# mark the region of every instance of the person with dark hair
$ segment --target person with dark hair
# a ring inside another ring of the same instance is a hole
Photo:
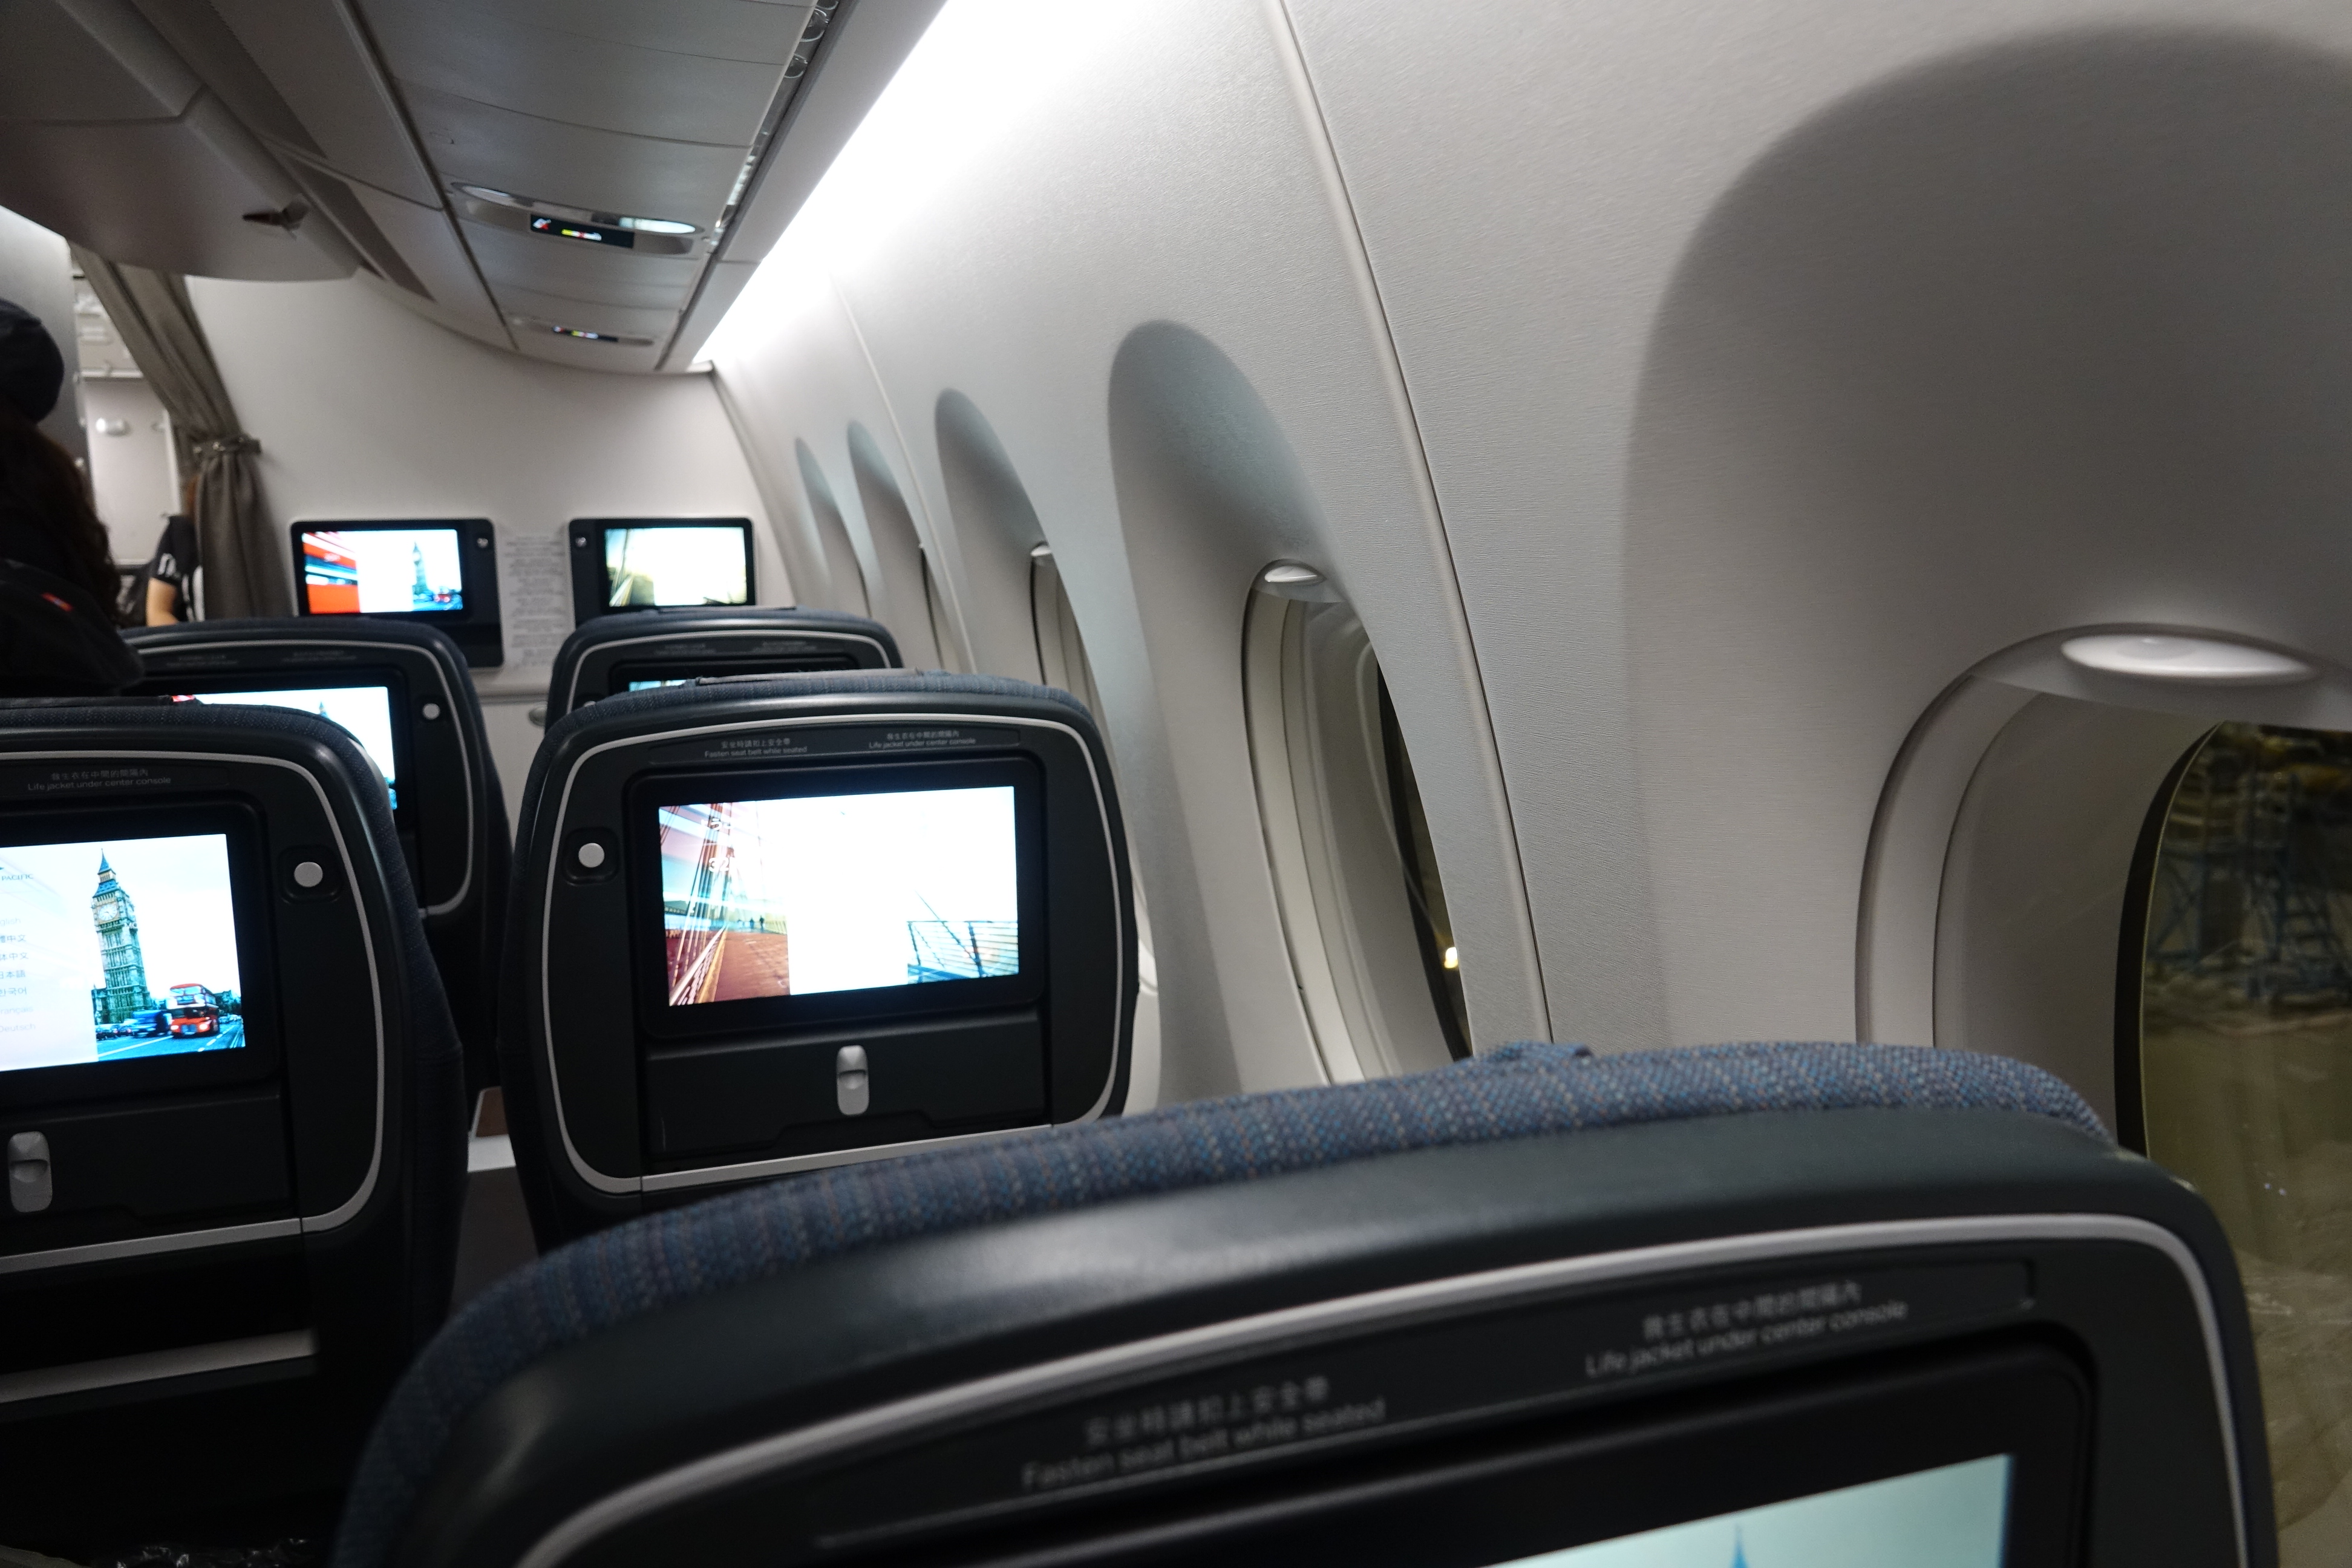
[[[200,563],[194,521],[196,477],[191,473],[182,482],[181,510],[167,517],[153,556],[141,568],[123,595],[122,607],[135,624],[168,626],[195,619],[197,570]]]
[[[58,405],[66,370],[58,345],[37,318],[12,302],[0,300],[0,696],[67,696],[113,693],[140,676],[140,661],[119,635],[118,584],[105,529],[94,510],[86,479],[68,453],[37,426]]]

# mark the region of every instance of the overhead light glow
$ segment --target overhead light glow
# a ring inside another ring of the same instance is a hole
[[[1069,84],[1134,24],[1134,8],[1094,0],[1068,0],[1016,7],[1001,0],[950,0],[898,70],[703,349],[725,375],[729,360],[755,335],[831,297],[831,289],[808,283],[854,270],[860,260],[888,241],[907,220],[937,212],[941,199],[969,181],[967,172],[991,157],[1038,107],[1068,101]]]
[[[2062,656],[2080,668],[2103,673],[2181,683],[2245,686],[2293,684],[2313,679],[2317,672],[2312,666],[2289,656],[2256,647],[2210,638],[2156,634],[2121,634],[2074,637],[2062,645]]]
[[[1451,971],[1457,970],[1459,966],[1457,947],[1448,946],[1444,951],[1442,963],[1444,969]]]

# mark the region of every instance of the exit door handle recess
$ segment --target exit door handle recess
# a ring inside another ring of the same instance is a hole
[[[861,1047],[840,1047],[835,1059],[836,1102],[840,1112],[845,1116],[862,1115],[867,1110],[870,1099],[869,1072],[866,1054]]]
[[[44,1134],[37,1131],[12,1134],[7,1142],[7,1184],[11,1209],[17,1213],[35,1213],[46,1210],[53,1200],[53,1181],[49,1145]]]

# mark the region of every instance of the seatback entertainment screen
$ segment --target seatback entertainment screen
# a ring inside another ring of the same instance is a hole
[[[666,1005],[670,1007],[1017,975],[1022,967],[1015,787],[1005,784],[666,805],[657,813]]]
[[[221,833],[0,846],[0,1072],[244,1047],[246,1044],[228,837]]]
[[[307,529],[300,533],[301,570],[305,608],[311,614],[370,614],[458,613],[466,608],[459,531],[452,526],[421,526],[414,528]]]
[[[349,731],[381,773],[393,805],[397,809],[398,798],[390,691],[381,685],[329,688],[269,689],[173,694],[173,700],[276,707],[317,715]]]
[[[1815,1568],[2001,1568],[2004,1558],[2011,1458],[1999,1455],[1513,1561],[1496,1568],[1776,1568],[1782,1564]]]
[[[704,605],[744,605],[751,603],[750,536],[746,523],[644,525],[607,525],[604,531],[605,607],[613,609]]]

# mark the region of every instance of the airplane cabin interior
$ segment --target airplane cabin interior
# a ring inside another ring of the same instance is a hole
[[[0,0],[0,1568],[577,1568],[706,1562],[850,1568],[1323,1563],[1423,1568],[2332,1568],[2352,1562],[2352,8],[2302,0]]]

